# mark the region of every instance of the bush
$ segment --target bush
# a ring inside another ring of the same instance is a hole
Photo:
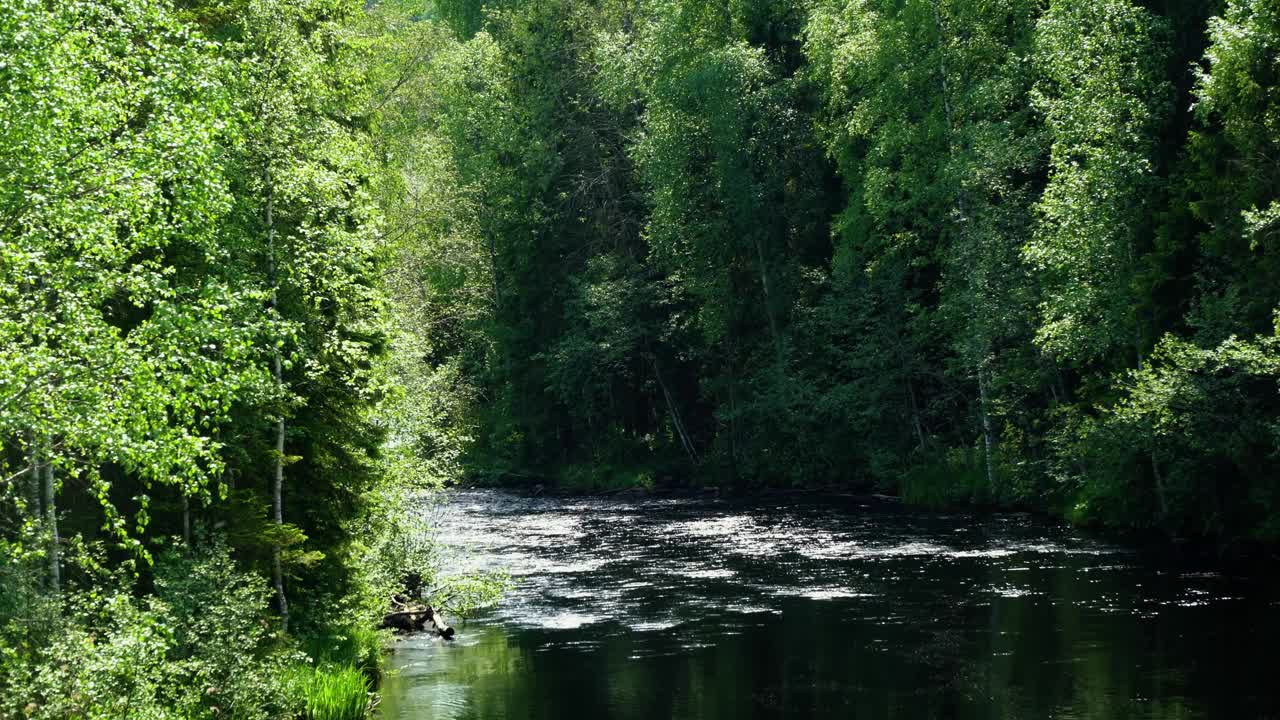
[[[282,645],[273,631],[274,622],[267,614],[269,591],[264,579],[237,571],[225,548],[216,544],[208,550],[176,552],[163,556],[156,566],[156,593],[139,598],[124,575],[97,578],[89,591],[68,590],[57,613],[44,604],[32,611],[40,614],[8,618],[0,664],[0,717],[159,720],[266,720],[292,716],[301,709],[286,682],[286,668],[306,658]]]

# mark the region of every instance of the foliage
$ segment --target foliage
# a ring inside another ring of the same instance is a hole
[[[379,76],[367,61],[363,3],[348,0],[0,1],[0,348],[0,542],[7,582],[0,594],[6,641],[0,672],[5,716],[108,717],[281,717],[294,712],[283,678],[285,667],[307,661],[296,645],[323,661],[377,675],[382,637],[370,629],[404,579],[397,551],[405,537],[402,471],[416,456],[386,437],[422,423],[394,387],[392,367],[406,367],[403,342],[387,357],[394,327],[380,279],[386,258],[380,192],[394,184],[378,164],[372,127]],[[418,573],[435,573],[431,560],[405,557]]]
[[[1155,189],[1152,156],[1169,96],[1169,82],[1163,79],[1162,24],[1130,2],[1076,3],[1053,3],[1037,25],[1036,60],[1042,78],[1033,95],[1053,138],[1049,180],[1037,208],[1043,220],[1025,252],[1046,290],[1037,342],[1059,358],[1087,361],[1130,344],[1140,359],[1146,340],[1136,307],[1142,280],[1140,258],[1144,248],[1142,233]]]
[[[268,586],[262,577],[236,570],[224,547],[215,546],[195,554],[169,552],[157,562],[157,593],[136,598],[124,576],[104,577],[67,595],[63,603],[32,607],[6,618],[5,657],[0,666],[0,700],[7,716],[42,718],[82,717],[87,718],[269,718],[293,711],[284,683],[286,668],[303,657],[280,646],[267,621]]]
[[[411,439],[439,476],[582,489],[630,485],[847,485],[938,501],[1008,504],[1054,511],[1085,521],[1236,538],[1271,539],[1275,509],[1269,448],[1274,409],[1265,363],[1277,306],[1275,264],[1277,17],[1270,3],[974,0],[591,3],[560,0],[530,5],[463,2],[395,24],[394,48],[431,48],[430,68],[383,72],[403,89],[380,115],[401,191],[383,206],[416,221],[400,240],[396,297],[415,314],[403,327],[423,361],[403,367],[401,377],[435,378]],[[1236,411],[1256,441],[1246,442],[1215,424]]]
[[[128,542],[129,525],[109,497],[110,483],[100,472],[105,463],[120,467],[140,480],[135,524],[146,525],[151,484],[169,485],[202,498],[225,463],[211,432],[238,396],[253,392],[264,376],[253,364],[255,327],[251,307],[262,297],[223,274],[181,272],[167,259],[178,255],[210,262],[227,257],[216,228],[233,201],[219,166],[228,99],[219,77],[227,69],[210,44],[152,3],[47,3],[5,0],[0,27],[5,92],[0,102],[3,194],[0,230],[0,433],[11,447],[84,482],[105,513],[106,529]]]
[[[504,576],[441,574],[442,554],[430,533],[432,493],[458,479],[573,488],[688,486],[840,486],[899,493],[918,502],[1000,504],[1052,510],[1081,521],[1272,544],[1280,539],[1276,397],[1280,203],[1280,14],[1269,0],[1025,0],[601,1],[241,0],[0,0],[0,609],[5,713],[68,717],[255,717],[294,712],[286,687],[304,687],[340,712],[364,711],[379,638],[368,629],[391,595],[412,592],[464,614],[495,600]],[[320,663],[284,682],[297,643]]]

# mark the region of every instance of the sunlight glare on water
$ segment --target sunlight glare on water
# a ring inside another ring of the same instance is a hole
[[[457,568],[507,568],[516,586],[499,607],[460,626],[454,644],[421,635],[396,642],[379,715],[388,720],[523,718],[1003,718],[1082,717],[1161,718],[1257,717],[1277,711],[1268,655],[1276,639],[1275,592],[1262,582],[1129,549],[1023,515],[974,516],[903,511],[891,505],[839,498],[759,501],[528,498],[488,491],[461,491],[437,517],[440,541],[459,550]]]

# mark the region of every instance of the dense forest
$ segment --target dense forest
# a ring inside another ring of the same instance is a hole
[[[1087,524],[1274,547],[1280,532],[1280,50],[1280,6],[1272,0],[250,0],[0,0],[0,716],[42,718],[361,717],[380,651],[373,625],[391,595],[415,591],[460,613],[493,600],[503,578],[444,574],[420,508],[425,494],[449,481],[584,490],[638,488],[832,488],[899,495],[912,503],[1028,508]]]
[[[280,1],[6,0],[0,3],[0,488],[0,716],[7,718],[363,718],[382,649],[375,622],[408,578],[431,582],[438,559],[411,503],[432,482],[394,441],[403,431],[401,408],[417,404],[400,390],[389,350],[395,339],[381,278],[389,255],[379,201],[388,176],[372,142],[381,86],[375,81],[381,34],[357,2]],[[486,599],[499,584],[460,576],[424,591],[447,592],[459,610]]]
[[[426,70],[397,96],[389,120],[405,130],[385,152],[405,167],[405,198],[395,224],[418,237],[398,267],[401,302],[424,330],[419,373],[434,402],[418,444],[426,460],[477,480],[586,487],[701,484],[732,488],[840,486],[896,492],[923,502],[1011,505],[1050,511],[1082,522],[1270,542],[1280,539],[1277,307],[1280,289],[1275,243],[1280,235],[1280,6],[1261,1],[893,0],[658,2],[548,0],[509,4],[438,3],[439,20],[405,13],[401,26],[428,25],[437,35]]]

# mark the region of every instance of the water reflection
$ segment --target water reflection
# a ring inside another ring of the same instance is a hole
[[[390,663],[399,670],[384,682],[383,718],[510,718],[1155,718],[1262,717],[1280,713],[1268,654],[1277,637],[1275,594],[1252,581],[1160,561],[1022,516],[986,518],[908,513],[850,502],[727,502],[527,499],[492,493],[461,493],[440,518],[443,539],[469,548],[471,564],[508,567],[518,586],[498,610],[460,629],[460,640],[449,646],[423,636],[399,642]]]

